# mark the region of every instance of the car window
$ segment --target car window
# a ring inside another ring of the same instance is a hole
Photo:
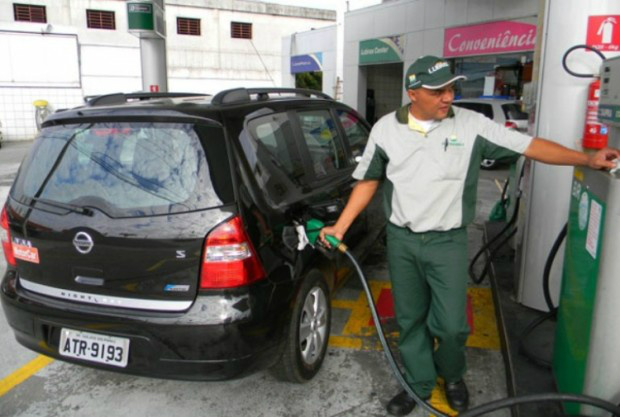
[[[527,120],[529,115],[521,110],[519,105],[515,103],[508,103],[501,106],[505,116],[507,120]]]
[[[266,191],[266,196],[271,205],[288,204],[301,198],[303,191],[303,186],[306,182],[306,172],[294,140],[290,120],[287,113],[277,113],[255,118],[249,121],[246,127],[239,136],[240,142],[251,170],[260,187]]]
[[[493,110],[491,104],[481,103],[457,102],[452,103],[457,106],[475,111],[484,115],[488,118],[493,120]]]
[[[95,124],[71,125],[44,129],[23,165],[14,190],[14,198],[26,203],[28,199],[39,198],[54,202],[94,207],[113,217],[129,217],[190,211],[218,206],[232,200],[232,184],[225,143],[221,129],[209,128],[200,133],[195,125],[184,123],[93,123]],[[203,150],[202,141],[206,142]]]
[[[309,152],[314,173],[318,179],[328,176],[345,167],[344,151],[337,132],[334,121],[327,110],[313,110],[311,111],[299,111],[298,114],[304,142]]]
[[[279,113],[262,117],[252,120],[249,124],[249,128],[252,135],[256,140],[258,145],[257,154],[262,163],[273,166],[270,171],[274,168],[280,171],[290,179],[293,183],[298,184],[303,176],[303,165],[295,149],[292,130],[287,113]]]
[[[361,122],[357,116],[350,112],[342,110],[337,110],[338,115],[348,141],[352,156],[354,159],[362,155],[368,139],[369,133],[365,126]]]

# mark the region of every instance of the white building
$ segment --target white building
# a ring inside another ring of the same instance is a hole
[[[0,117],[5,140],[31,139],[36,132],[33,101],[40,99],[47,100],[54,110],[82,104],[84,96],[116,92],[129,92],[142,90],[139,38],[128,32],[127,2],[123,0],[0,0]],[[335,24],[336,15],[333,11],[238,0],[165,0],[167,67],[169,91],[185,91],[214,94],[223,89],[241,86],[282,86],[281,59],[281,38],[292,33]]]

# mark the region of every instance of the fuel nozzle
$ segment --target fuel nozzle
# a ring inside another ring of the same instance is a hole
[[[317,219],[311,219],[306,222],[305,227],[305,231],[309,242],[312,246],[316,245],[317,241],[320,242],[319,238],[321,229],[326,225],[323,222]],[[346,252],[348,248],[345,244],[335,237],[331,235],[326,235],[325,237],[327,241],[328,241],[332,248],[337,249],[342,252]]]

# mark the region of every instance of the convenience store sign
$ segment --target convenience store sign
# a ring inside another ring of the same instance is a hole
[[[536,39],[536,25],[511,21],[502,21],[476,25],[451,28],[446,28],[444,32],[444,46],[443,57],[456,57],[525,51],[534,50]]]

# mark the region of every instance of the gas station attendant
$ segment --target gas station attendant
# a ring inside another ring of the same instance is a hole
[[[359,180],[337,222],[321,230],[321,238],[326,245],[325,233],[341,239],[357,216],[369,203],[381,183],[384,191],[384,203],[387,220],[387,254],[396,318],[400,331],[399,347],[408,383],[421,398],[429,399],[438,375],[445,381],[445,393],[450,406],[459,412],[468,408],[469,394],[463,378],[466,370],[465,344],[469,331],[465,315],[467,279],[467,226],[474,218],[480,160],[514,158],[520,154],[543,163],[562,165],[581,165],[596,169],[610,169],[615,167],[620,151],[607,148],[590,155],[570,149],[549,140],[529,136],[507,128],[473,111],[452,106],[455,82],[466,77],[452,74],[448,62],[433,56],[422,56],[410,66],[404,79],[410,103],[384,116],[374,125],[362,158],[352,176]],[[403,390],[386,404],[389,414],[400,416],[411,413],[416,402]]]

